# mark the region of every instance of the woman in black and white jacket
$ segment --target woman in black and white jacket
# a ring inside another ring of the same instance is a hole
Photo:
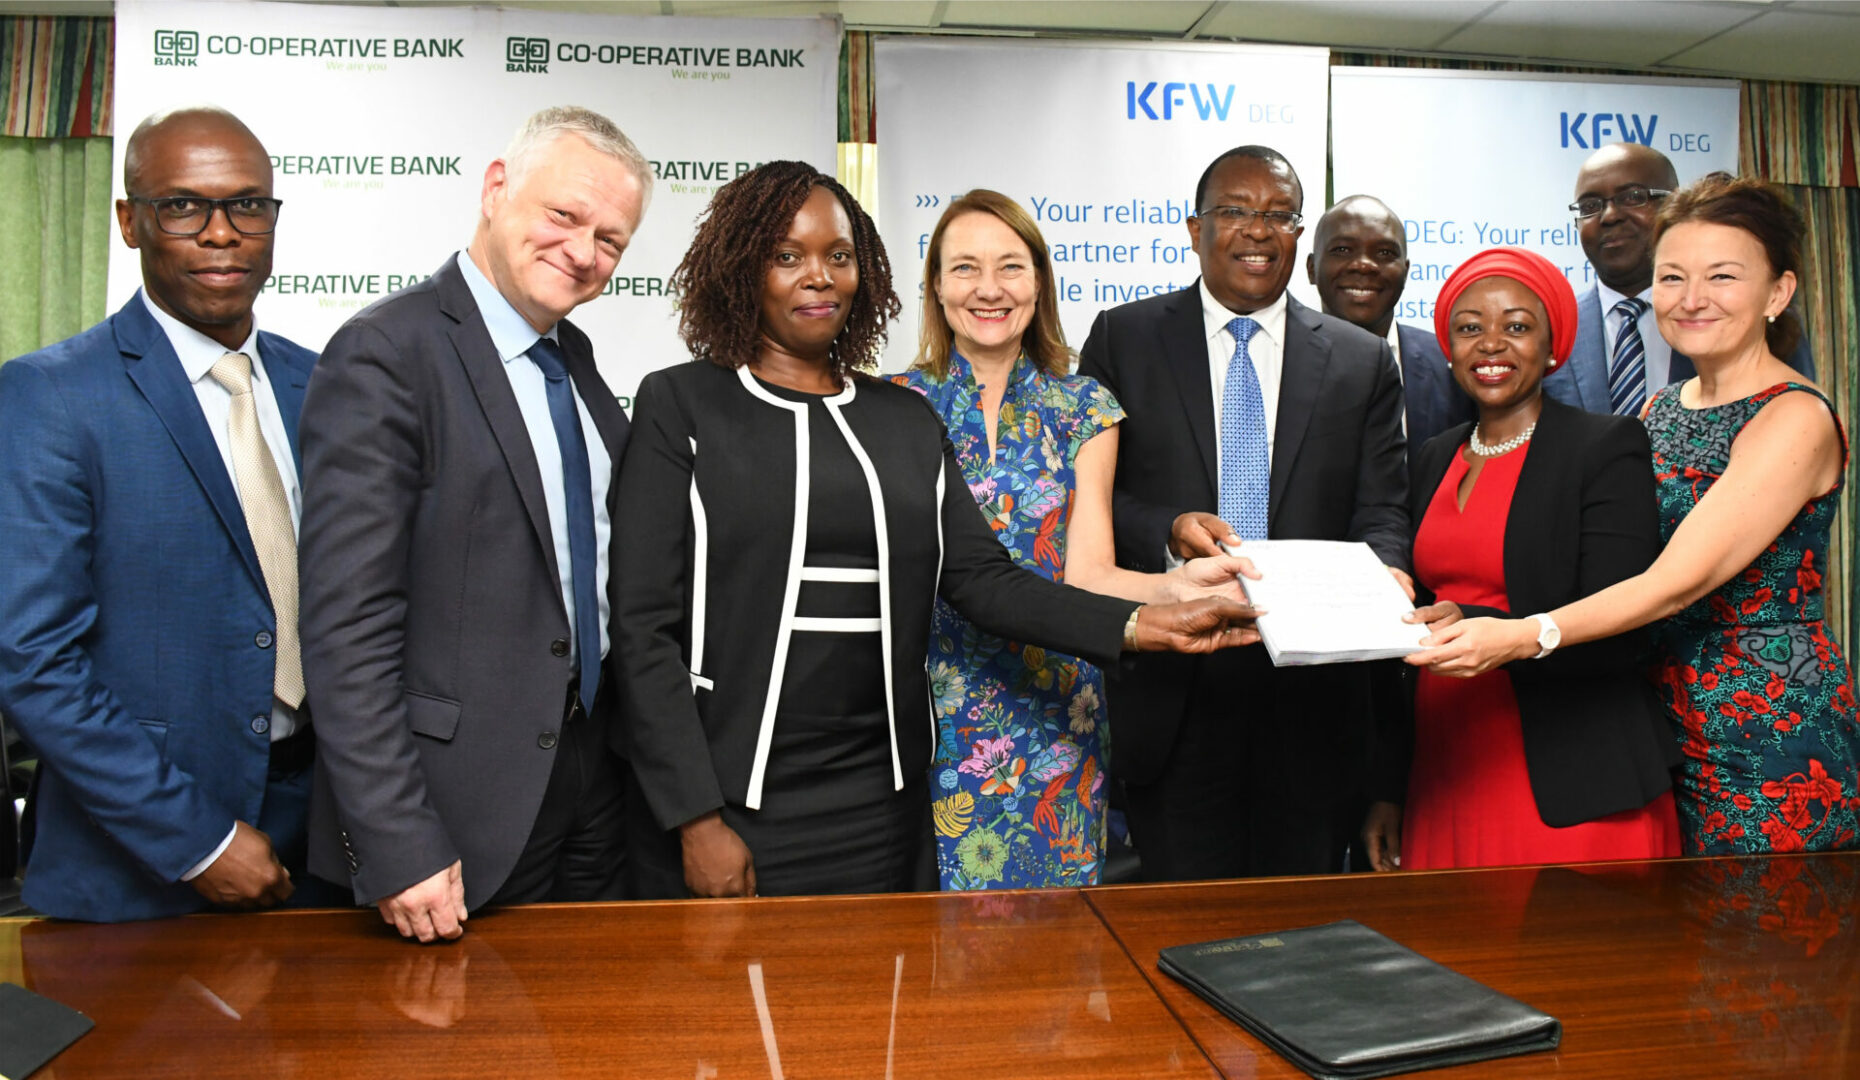
[[[674,281],[682,296],[681,329],[697,360],[647,376],[639,388],[616,514],[615,630],[623,706],[618,750],[631,766],[637,800],[630,813],[636,892],[643,896],[795,894],[935,888],[926,773],[935,735],[925,661],[933,600],[938,594],[980,627],[1104,663],[1126,648],[1202,651],[1256,640],[1246,607],[1218,599],[1149,607],[1052,584],[1018,567],[992,535],[964,483],[939,418],[918,394],[859,373],[875,359],[886,321],[898,312],[885,253],[870,219],[841,185],[802,162],[770,162],[720,189]]]

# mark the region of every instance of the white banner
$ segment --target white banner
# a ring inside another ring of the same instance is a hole
[[[572,316],[593,340],[603,374],[626,406],[642,374],[687,359],[665,287],[716,187],[764,160],[800,158],[831,174],[835,164],[839,29],[837,20],[622,17],[478,8],[347,7],[282,3],[122,2],[116,12],[115,100],[122,136],[150,112],[200,102],[224,105],[250,126],[273,156],[276,194],[283,202],[273,276],[257,306],[258,325],[317,349],[355,310],[429,275],[472,237],[483,173],[525,118],[546,105],[579,104],[611,116],[651,160],[659,177],[650,210],[605,294]],[[137,254],[115,244],[108,274],[113,311],[141,282]],[[125,139],[115,140],[118,195]]]
[[[1322,208],[1325,169],[1328,52],[1324,49],[1150,42],[1123,44],[959,39],[879,38],[874,55],[880,137],[878,218],[906,313],[892,333],[884,367],[892,371],[907,367],[916,347],[924,249],[944,204],[970,189],[984,186],[1011,196],[1036,216],[1055,259],[1054,281],[1068,343],[1079,348],[1102,309],[1190,285],[1200,273],[1186,227],[1198,178],[1212,158],[1236,146],[1263,143],[1289,158],[1305,185],[1307,212]],[[1315,295],[1297,272],[1292,291],[1315,305]]]
[[[1405,221],[1412,268],[1397,314],[1398,320],[1431,328],[1438,288],[1463,259],[1489,247],[1515,245],[1540,253],[1563,269],[1578,294],[1595,285],[1595,276],[1582,250],[1570,206],[1580,165],[1597,147],[1626,141],[1646,144],[1671,158],[1683,184],[1715,170],[1737,170],[1739,135],[1739,93],[1736,81],[1495,73],[1452,70],[1337,67],[1331,70],[1333,190],[1338,198],[1362,193],[1379,197]]]

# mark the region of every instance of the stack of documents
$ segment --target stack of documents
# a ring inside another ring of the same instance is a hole
[[[1248,542],[1229,551],[1250,559],[1263,576],[1257,580],[1241,577],[1241,583],[1251,603],[1268,611],[1258,619],[1258,627],[1272,663],[1277,667],[1363,661],[1399,657],[1421,650],[1426,626],[1401,621],[1413,608],[1403,590],[1367,543],[1334,541],[1270,540]]]

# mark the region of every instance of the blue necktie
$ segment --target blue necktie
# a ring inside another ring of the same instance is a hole
[[[1269,497],[1269,465],[1263,393],[1248,351],[1248,342],[1261,327],[1253,318],[1239,317],[1226,324],[1237,345],[1226,374],[1221,415],[1219,514],[1243,540],[1261,540],[1267,537]]]
[[[578,693],[584,709],[591,708],[599,682],[601,653],[596,578],[595,530],[589,457],[572,386],[561,347],[547,337],[539,339],[527,352],[545,377],[548,406],[561,457],[574,606],[574,633],[580,669]]]
[[[1624,317],[1616,338],[1609,373],[1611,405],[1614,414],[1638,416],[1646,401],[1647,387],[1645,368],[1645,347],[1638,326],[1638,318],[1650,305],[1639,297],[1628,297],[1616,304],[1610,313]]]

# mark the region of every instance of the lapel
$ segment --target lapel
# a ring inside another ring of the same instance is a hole
[[[600,374],[588,338],[565,319],[558,329],[558,338],[563,344],[571,381],[588,411],[617,471],[627,434],[628,422],[613,393]]]
[[[1209,372],[1209,358],[1198,285],[1174,293],[1165,305],[1165,316],[1158,328],[1161,344],[1161,354],[1166,360],[1181,397],[1189,429],[1203,465],[1209,491],[1219,498],[1218,439],[1214,421],[1215,409]]]
[[[259,331],[259,351],[291,448],[299,477],[302,471],[302,461],[298,433],[300,413],[310,372],[308,366],[298,366],[296,348],[278,336]]]
[[[1612,412],[1608,384],[1608,359],[1606,353],[1603,317],[1597,288],[1592,287],[1579,297],[1576,340],[1568,366],[1566,392],[1551,396],[1587,411]],[[1546,380],[1546,392],[1551,389],[1553,380]]]
[[[505,458],[553,581],[560,579],[540,470],[530,438],[507,374],[455,259],[449,257],[433,275],[441,312],[454,323],[446,330],[477,398],[491,432]],[[557,611],[567,614],[559,590],[547,590]]]
[[[1331,361],[1331,341],[1323,330],[1320,316],[1288,295],[1280,388],[1273,445],[1269,497],[1269,536],[1289,480],[1289,474],[1298,454],[1312,415],[1320,399],[1320,392]]]
[[[1398,323],[1397,331],[1401,346],[1401,364],[1408,440],[1411,448],[1425,442],[1425,437],[1445,426],[1445,388],[1441,385],[1444,367],[1435,353],[1425,347],[1423,331]]]
[[[245,568],[262,595],[269,597],[242,509],[225,463],[206,421],[197,396],[165,334],[146,309],[140,289],[110,322],[128,375],[164,425],[239,552]]]
[[[1506,523],[1503,550],[1508,599],[1514,617],[1544,609],[1544,598],[1535,591],[1544,578],[1544,541],[1559,534],[1554,520],[1545,517],[1556,514],[1563,504],[1557,499],[1537,494],[1556,491],[1558,469],[1566,469],[1573,463],[1563,460],[1566,451],[1561,444],[1566,435],[1570,406],[1545,398],[1526,459],[1521,468]],[[1567,453],[1575,454],[1573,446]]]

